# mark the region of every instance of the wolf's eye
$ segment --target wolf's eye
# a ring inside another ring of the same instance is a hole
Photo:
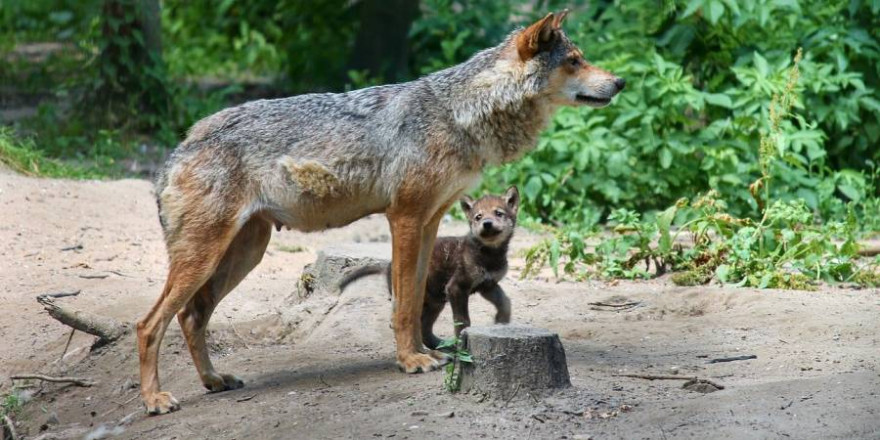
[[[482,214],[478,214],[473,218],[477,221],[480,221],[483,217],[483,215]]]
[[[504,218],[505,214],[503,211],[498,210],[494,213],[500,218]]]
[[[569,59],[569,62],[572,67],[576,67],[580,66],[580,59],[575,57]]]

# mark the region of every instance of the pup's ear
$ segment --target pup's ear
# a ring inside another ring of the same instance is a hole
[[[553,27],[556,29],[560,29],[562,23],[569,13],[570,12],[567,8],[562,11],[556,15],[553,21]]]
[[[504,196],[506,204],[509,210],[515,215],[518,213],[519,204],[520,202],[520,196],[518,190],[516,186],[511,186],[506,192]]]
[[[555,16],[552,12],[547,14],[544,18],[531,25],[520,33],[516,40],[517,50],[521,60],[525,62],[532,58],[555,37],[554,32],[557,29],[554,26],[555,20]]]
[[[461,198],[460,203],[461,208],[464,213],[469,216],[474,204],[474,200],[470,197],[469,196],[465,196]]]

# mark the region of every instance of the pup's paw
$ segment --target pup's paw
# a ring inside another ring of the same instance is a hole
[[[428,372],[439,368],[442,364],[430,354],[416,353],[404,355],[398,355],[397,364],[401,370],[409,374]]]
[[[242,380],[231,374],[223,374],[213,373],[202,378],[203,384],[210,392],[218,392],[242,388],[245,384]]]
[[[452,361],[452,357],[448,353],[438,350],[430,350],[428,354],[439,362],[439,366],[445,365]]]
[[[179,402],[174,398],[170,392],[158,392],[144,398],[144,402],[148,415],[159,415],[169,413],[180,409]]]

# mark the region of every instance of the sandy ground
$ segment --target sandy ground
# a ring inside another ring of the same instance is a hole
[[[147,438],[164,439],[361,438],[638,439],[713,438],[880,439],[880,376],[878,372],[878,291],[829,289],[817,292],[762,291],[714,287],[680,288],[663,279],[647,282],[579,283],[518,280],[519,259],[504,285],[513,302],[514,320],[559,332],[566,350],[573,387],[554,394],[535,396],[523,392],[506,402],[443,391],[443,373],[404,375],[394,365],[389,303],[381,277],[368,277],[353,284],[340,296],[322,294],[300,299],[295,286],[304,267],[324,245],[349,242],[388,241],[387,225],[382,215],[369,218],[342,229],[317,234],[275,233],[264,262],[221,304],[212,321],[210,343],[217,368],[236,373],[247,382],[244,389],[207,395],[200,384],[175,322],[171,325],[161,353],[162,388],[173,391],[184,409],[166,416],[147,418],[137,397],[136,349],[132,335],[108,348],[89,353],[92,338],[77,332],[62,358],[70,330],[49,318],[33,298],[40,293],[82,290],[82,294],[58,302],[130,322],[150,308],[164,281],[166,259],[149,182],[135,180],[92,182],[32,179],[0,172],[0,393],[12,391],[9,375],[29,372],[87,377],[99,383],[90,389],[57,384],[23,389],[30,399],[15,421],[23,438]],[[654,381],[618,376],[623,373],[699,376],[723,385],[724,389],[707,395],[680,388],[683,381]],[[597,310],[589,302],[627,299],[640,305],[621,312]],[[493,310],[477,296],[472,301],[474,323],[490,323]],[[708,359],[755,354],[755,360],[707,364]],[[449,334],[452,320],[447,311],[437,323],[441,334]],[[538,238],[521,232],[514,243],[520,250]],[[461,234],[461,224],[445,223],[440,234]]]

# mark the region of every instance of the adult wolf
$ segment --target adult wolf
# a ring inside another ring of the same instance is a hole
[[[142,398],[150,414],[161,414],[180,408],[172,394],[160,391],[157,362],[162,336],[176,314],[202,382],[212,392],[242,387],[241,379],[214,371],[205,344],[205,329],[215,306],[260,262],[269,241],[272,226],[314,231],[342,226],[372,213],[386,213],[392,233],[392,281],[396,303],[394,321],[398,365],[408,373],[433,370],[448,360],[443,353],[424,348],[420,325],[428,263],[441,218],[454,201],[477,182],[484,166],[513,161],[535,146],[537,137],[555,110],[562,105],[604,106],[625,86],[623,80],[586,62],[582,53],[559,27],[567,12],[549,14],[527,28],[512,32],[501,44],[478,53],[464,63],[407,83],[375,87],[339,94],[310,94],[281,99],[256,101],[226,109],[196,123],[168,161],[157,180],[156,193],[169,259],[169,274],[160,298],[137,326]]]

